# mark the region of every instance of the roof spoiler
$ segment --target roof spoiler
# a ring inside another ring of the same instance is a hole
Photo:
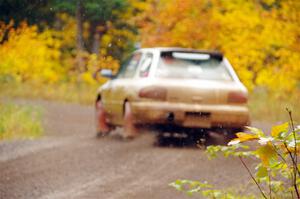
[[[209,51],[193,50],[166,50],[168,51],[163,51],[161,52],[161,56],[166,57],[164,56],[168,56],[172,57],[172,53],[174,52],[183,53],[192,53],[209,54],[210,56],[210,57],[214,58],[220,61],[224,60],[223,59],[223,54],[217,51]]]

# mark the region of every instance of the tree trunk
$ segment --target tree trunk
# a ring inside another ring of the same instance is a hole
[[[100,43],[100,41],[102,37],[105,33],[107,29],[105,22],[99,22],[101,23],[94,22],[96,23],[92,23],[92,27],[93,25],[94,27],[93,31],[91,31],[92,35],[92,39],[91,52],[97,55],[99,55]]]
[[[100,41],[100,37],[99,33],[95,32],[97,33],[94,33],[93,37],[92,52],[93,53],[97,55],[99,54]]]
[[[83,58],[84,48],[83,31],[83,19],[82,17],[83,13],[83,9],[82,0],[78,0],[77,2],[76,15],[77,30],[76,31],[76,47],[77,51],[76,58],[76,65],[79,72],[80,72],[83,70],[84,66],[84,62]]]

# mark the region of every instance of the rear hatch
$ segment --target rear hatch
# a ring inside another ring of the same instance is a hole
[[[226,104],[228,101],[228,96],[230,96],[232,92],[237,92],[241,91],[239,84],[235,82],[225,62],[221,53],[215,52],[209,52],[189,50],[184,51],[176,50],[170,50],[161,52],[158,64],[156,69],[154,75],[157,80],[156,84],[165,87],[167,91],[166,100],[170,102],[177,102],[197,104]]]
[[[215,81],[195,80],[170,79],[169,79],[161,79],[156,81],[155,85],[165,88],[167,93],[166,97],[166,101],[171,102],[193,104],[228,104],[228,99],[229,93],[235,92],[239,92],[241,90],[238,85],[234,82],[219,82]]]

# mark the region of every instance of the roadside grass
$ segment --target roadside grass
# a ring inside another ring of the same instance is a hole
[[[0,104],[0,140],[24,139],[33,139],[38,137],[42,135],[43,131],[42,122],[41,123],[42,113],[41,109],[35,107],[10,104]]]
[[[92,105],[96,97],[97,88],[101,85],[74,84],[70,83],[63,83],[47,85],[48,84],[34,84],[26,83],[22,84],[10,83],[2,83],[0,86],[0,92],[2,97],[13,98],[36,99],[42,99],[54,101],[72,102],[73,103],[88,105]],[[280,122],[288,120],[288,116],[286,110],[287,107],[292,111],[295,121],[300,121],[300,94],[299,90],[288,95],[286,94],[278,93],[270,94],[263,89],[258,89],[249,94],[249,107],[252,121]]]
[[[249,104],[249,108],[251,116],[252,121],[266,121],[280,123],[289,120],[288,112],[286,110],[287,108],[292,111],[293,117],[296,122],[300,122],[300,94],[299,90],[289,94],[284,95],[280,93],[280,94],[276,93],[270,94],[263,90],[258,90],[250,93]]]
[[[0,84],[0,91],[2,96],[9,98],[37,99],[42,99],[54,101],[72,102],[73,103],[89,105],[93,103],[96,97],[96,92],[99,85],[75,84],[68,83],[52,84],[38,84],[26,83],[22,84],[10,83]]]

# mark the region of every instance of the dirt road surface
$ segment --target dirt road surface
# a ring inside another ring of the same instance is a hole
[[[36,198],[47,199],[55,199],[86,198],[92,199],[96,198],[105,199],[151,199],[174,198],[190,198],[167,185],[177,179],[190,179],[207,181],[220,187],[230,186],[239,189],[245,189],[249,191],[253,186],[246,171],[237,159],[228,159],[220,158],[213,160],[208,160],[204,150],[194,147],[159,147],[154,145],[155,139],[154,133],[148,132],[142,133],[137,139],[130,141],[124,141],[115,134],[107,137],[95,138],[94,119],[94,112],[93,107],[42,101],[18,101],[17,103],[40,106],[44,107],[44,124],[46,131],[44,137],[34,140],[4,141],[0,142],[0,199],[32,199]],[[258,127],[268,128],[268,126],[254,123]],[[248,161],[249,166],[253,165],[253,161]]]

